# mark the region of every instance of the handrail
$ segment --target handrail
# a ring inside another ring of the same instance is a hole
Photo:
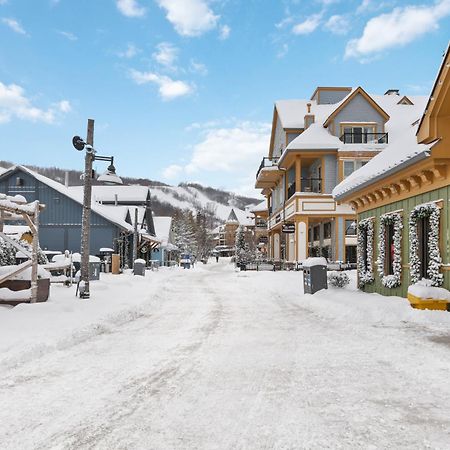
[[[348,144],[365,144],[369,143],[388,144],[388,133],[382,133],[364,132],[360,133],[350,132],[346,132],[341,135],[340,139],[343,143]]]

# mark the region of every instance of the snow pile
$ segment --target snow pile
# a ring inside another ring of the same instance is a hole
[[[450,292],[446,289],[440,287],[436,287],[432,286],[431,280],[423,279],[418,282],[408,287],[408,294],[412,294],[414,296],[423,299],[446,300],[450,301]]]
[[[13,277],[11,280],[25,280],[30,281],[32,269],[33,268],[29,267]],[[0,266],[0,276],[2,276],[13,271],[17,269],[18,265],[9,265],[7,266]],[[46,279],[50,278],[49,272],[42,266],[38,266],[38,278],[42,279]]]
[[[322,257],[310,257],[303,261],[302,266],[303,268],[307,267],[320,266],[327,266],[327,262],[326,258]]]

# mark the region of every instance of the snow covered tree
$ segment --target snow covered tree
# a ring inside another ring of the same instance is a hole
[[[194,219],[191,211],[186,210],[182,212],[175,214],[173,221],[173,227],[172,229],[174,237],[174,241],[175,245],[179,248],[181,252],[193,254],[196,253],[196,240],[194,223]]]
[[[239,226],[236,234],[235,249],[235,261],[237,265],[243,264],[251,260],[252,258],[251,252],[248,244],[245,238],[245,232],[243,227]]]

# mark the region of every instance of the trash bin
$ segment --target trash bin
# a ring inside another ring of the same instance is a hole
[[[141,276],[145,276],[145,272],[146,264],[145,260],[141,259],[138,259],[134,261],[133,270],[133,274],[136,275]]]
[[[90,263],[89,261],[89,277],[90,281],[96,281],[100,279],[100,272],[101,262],[95,262],[91,261]]]
[[[303,262],[303,273],[304,293],[314,294],[316,292],[320,290],[328,288],[327,283],[327,262],[325,258],[315,257],[317,258],[309,258]]]

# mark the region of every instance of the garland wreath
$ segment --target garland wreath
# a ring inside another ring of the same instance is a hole
[[[419,242],[417,230],[417,225],[418,219],[425,218],[429,218],[430,228],[428,236],[429,261],[427,270],[427,274],[432,286],[440,286],[443,282],[443,276],[440,272],[440,267],[442,263],[439,247],[439,234],[440,210],[435,203],[426,203],[428,204],[418,205],[412,210],[409,221],[410,257],[410,273],[411,285],[420,281],[420,270],[422,262],[419,255]]]
[[[380,223],[378,245],[378,257],[377,261],[378,269],[378,273],[381,279],[382,285],[388,288],[393,288],[398,287],[401,283],[402,266],[401,255],[401,245],[403,224],[402,221],[402,217],[400,213],[388,213],[380,216]],[[393,274],[385,275],[386,245],[386,241],[387,235],[386,230],[389,225],[393,225],[394,229],[393,244],[394,248],[393,263]]]
[[[357,252],[357,266],[359,285],[361,288],[368,284],[372,283],[374,281],[373,260],[373,251],[374,231],[373,218],[367,218],[369,219],[364,219],[358,222]]]

